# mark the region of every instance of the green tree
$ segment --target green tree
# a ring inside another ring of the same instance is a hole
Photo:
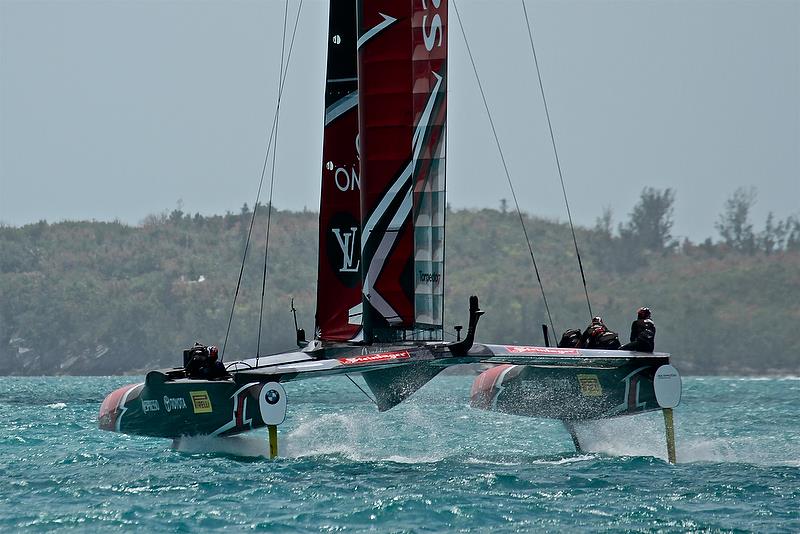
[[[613,209],[609,206],[605,206],[602,211],[602,215],[596,218],[595,222],[594,231],[601,237],[607,240],[611,240],[613,236]]]
[[[672,228],[675,196],[674,189],[668,188],[662,191],[651,187],[645,187],[642,191],[639,200],[632,210],[628,223],[620,228],[620,236],[637,248],[660,252],[674,248],[676,244],[671,233]]]
[[[180,363],[180,350],[197,340],[223,345],[242,259],[241,214],[170,218],[165,211],[140,226],[93,222],[43,223],[0,230],[0,374],[105,374],[170,366]],[[623,239],[617,235],[610,210],[605,211],[594,229],[576,228],[584,259],[593,308],[625,337],[632,310],[644,304],[653,308],[659,328],[657,349],[672,353],[676,365],[685,373],[800,373],[800,340],[792,328],[800,316],[795,302],[800,268],[800,217],[785,219],[786,235],[782,254],[725,257],[726,244],[682,245],[687,254],[654,255],[644,248],[623,250]],[[478,333],[480,341],[529,344],[542,343],[540,324],[550,322],[518,220],[495,210],[448,210],[446,330],[467,321],[467,297],[477,293],[486,312]],[[275,209],[273,215],[261,354],[294,347],[294,326],[288,304],[294,296],[300,325],[312,331],[317,261],[305,253],[317,249],[317,215]],[[584,325],[586,306],[568,225],[525,216],[557,335],[564,329]],[[245,268],[225,356],[226,360],[253,356],[256,350],[266,217],[258,217]],[[764,347],[754,359],[751,343],[729,343],[730,339],[757,339]],[[766,225],[774,236],[778,225],[774,219]],[[773,251],[780,249],[780,240],[774,239]]]
[[[790,220],[774,222],[774,213],[769,212],[766,221],[764,230],[758,235],[758,246],[764,253],[768,255],[776,251],[782,251]]]
[[[726,200],[723,213],[719,217],[715,226],[726,245],[735,250],[750,254],[756,253],[756,238],[750,218],[750,213],[756,202],[757,194],[756,189],[740,187]]]
[[[791,216],[785,221],[786,239],[786,251],[793,252],[800,252],[800,218]]]

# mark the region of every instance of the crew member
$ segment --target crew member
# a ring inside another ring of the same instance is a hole
[[[207,347],[197,342],[191,350],[191,355],[189,360],[185,367],[186,373],[189,378],[204,378],[206,368],[207,368],[209,360],[209,351]]]
[[[579,342],[581,338],[581,331],[578,329],[567,329],[562,335],[562,337],[558,344],[558,348],[572,348],[577,347]]]
[[[608,329],[600,316],[594,316],[590,324],[583,333],[577,345],[578,348],[599,348],[600,343],[599,341],[601,336],[608,331]]]
[[[205,377],[210,380],[216,380],[229,377],[230,376],[222,362],[218,360],[218,350],[216,346],[211,346],[208,348],[209,352],[209,357],[207,366],[205,370]]]
[[[620,350],[626,350],[642,352],[654,352],[654,342],[656,331],[655,325],[651,318],[651,310],[646,307],[642,307],[637,310],[637,319],[632,323],[631,327],[630,342],[620,347]]]

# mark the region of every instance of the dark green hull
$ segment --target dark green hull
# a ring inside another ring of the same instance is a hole
[[[284,420],[286,396],[281,384],[293,380],[338,374],[362,373],[380,411],[387,410],[401,402],[447,367],[467,363],[483,362],[497,365],[479,376],[473,386],[471,400],[474,407],[513,414],[575,421],[627,415],[676,406],[680,396],[680,377],[669,364],[669,355],[524,346],[475,344],[467,351],[452,351],[449,345],[412,342],[402,345],[374,345],[370,348],[348,345],[323,346],[312,350],[279,354],[234,362],[227,366],[232,377],[224,380],[200,380],[187,378],[183,369],[149,372],[143,384],[130,384],[111,393],[101,405],[99,428],[130,434],[170,438],[197,435],[227,436],[263,427],[275,418],[275,393],[281,392],[283,412],[276,425]]]
[[[647,412],[661,408],[656,398],[654,380],[657,369],[666,362],[664,358],[655,357],[651,359],[639,358],[616,367],[580,367],[521,365],[502,365],[489,369],[476,379],[471,394],[471,403],[473,407],[517,415],[560,419],[567,421],[596,419]]]
[[[328,346],[312,353],[300,352],[284,353],[230,363],[227,368],[232,377],[222,380],[201,380],[188,378],[183,368],[149,372],[144,383],[122,387],[107,396],[100,409],[99,425],[101,429],[129,434],[170,438],[198,435],[228,436],[267,426],[267,422],[275,417],[274,392],[284,389],[278,384],[298,379],[335,374],[363,373],[368,383],[376,387],[375,397],[380,410],[388,409],[403,400],[440,371],[442,367],[431,368],[429,364],[435,357],[425,345],[408,344],[404,345],[375,345],[370,353],[360,346],[344,345]],[[285,407],[285,391],[282,395]]]
[[[165,381],[166,375],[158,370],[147,374],[145,383],[129,385],[119,389],[109,395],[101,408],[99,424],[102,429],[131,434],[170,438],[194,435],[232,435],[265,426],[262,416],[262,409],[265,383],[238,383],[232,379],[215,381],[182,379]]]

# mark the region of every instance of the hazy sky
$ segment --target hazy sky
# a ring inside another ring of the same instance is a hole
[[[17,226],[43,219],[115,219],[136,224],[147,215],[182,205],[188,212],[219,213],[253,203],[276,99],[284,0],[240,1],[63,1],[0,0],[0,221]],[[769,210],[783,218],[800,210],[800,1],[527,1],[574,218],[590,226],[605,206],[613,207],[616,221],[624,220],[644,186],[677,189],[674,234],[699,239],[716,235],[713,225],[727,196],[738,186],[757,186],[759,193],[754,219],[759,230]],[[563,221],[565,213],[523,16],[520,0],[459,0],[458,4],[523,210]],[[274,203],[281,208],[318,210],[321,155],[327,2],[304,0],[281,116]],[[453,207],[495,207],[510,195],[462,38],[451,6],[448,155],[448,199]],[[290,27],[299,1],[290,0]]]

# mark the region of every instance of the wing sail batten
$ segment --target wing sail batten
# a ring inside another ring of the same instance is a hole
[[[447,110],[447,2],[415,3],[412,15],[412,60],[414,77],[412,94],[414,110],[413,167],[414,199],[414,288],[415,326],[427,333],[429,339],[443,339],[444,297],[445,179],[446,126]]]

